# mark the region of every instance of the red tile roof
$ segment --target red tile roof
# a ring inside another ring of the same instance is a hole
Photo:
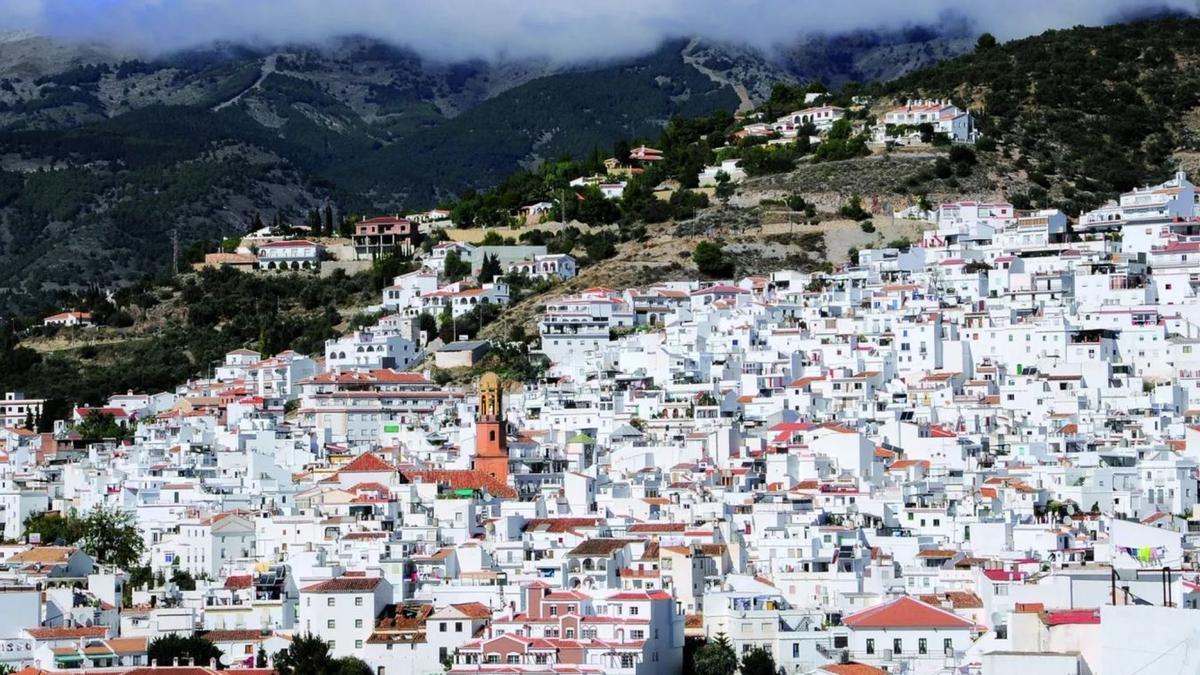
[[[577,528],[595,527],[599,523],[599,518],[589,517],[579,517],[575,518],[537,518],[529,520],[524,527],[524,531],[543,531],[551,533],[561,533],[573,531]]]
[[[371,453],[367,452],[360,455],[344,467],[339,470],[339,473],[346,472],[386,472],[396,470],[393,466]]]
[[[694,291],[690,295],[694,296],[715,295],[735,295],[748,293],[750,292],[740,287],[725,285],[715,285]]]
[[[309,247],[318,246],[318,244],[308,240],[283,240],[281,241],[277,241],[269,242],[259,245],[259,249],[266,248],[276,248],[298,246],[305,246]]]
[[[986,578],[992,581],[1021,581],[1025,575],[1021,572],[1001,570],[999,569],[987,569],[982,571]]]
[[[628,591],[619,593],[609,596],[608,600],[671,600],[671,595],[661,590],[653,591]]]
[[[638,523],[630,526],[628,531],[631,533],[665,533],[684,532],[685,528],[685,524],[681,523]]]
[[[202,633],[202,636],[212,642],[236,642],[259,641],[265,638],[261,631],[254,629],[225,629],[221,630],[210,630]]]
[[[405,478],[412,483],[418,481],[446,486],[451,489],[462,489],[485,490],[491,495],[502,498],[517,498],[517,491],[510,486],[485,473],[474,470],[407,470],[402,472]]]
[[[490,619],[492,615],[491,611],[485,604],[478,602],[464,603],[453,604],[451,606],[471,619]]]
[[[959,628],[968,629],[974,626],[973,623],[948,611],[932,606],[906,596],[851,614],[843,619],[843,623],[853,629],[892,628],[939,628],[948,629]]]
[[[108,630],[105,626],[97,627],[65,627],[43,628],[25,628],[26,632],[35,639],[40,640],[86,638],[102,638],[107,636]]]
[[[246,589],[252,587],[252,577],[249,575],[231,575],[225,581],[224,588],[233,590],[236,589]]]
[[[1070,610],[1058,610],[1045,612],[1042,616],[1042,620],[1047,626],[1070,625],[1083,625],[1100,624],[1101,621],[1099,609],[1072,609]]]
[[[348,577],[344,576],[304,587],[301,592],[312,593],[366,592],[374,590],[383,580],[379,577]]]
[[[887,671],[881,669],[873,666],[855,662],[845,663],[832,664],[821,666],[819,670],[834,675],[886,675]]]
[[[391,369],[374,369],[367,372],[355,371],[333,371],[322,373],[307,379],[303,383],[362,384],[366,383],[428,385],[433,383],[419,373],[408,372]]]

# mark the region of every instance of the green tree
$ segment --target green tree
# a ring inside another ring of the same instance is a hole
[[[423,312],[418,318],[419,330],[431,339],[437,336],[438,330],[438,319],[428,312]]]
[[[264,648],[260,646],[256,654],[254,667],[259,668],[264,668],[268,667],[269,658]]]
[[[578,220],[591,225],[601,225],[614,223],[620,219],[621,214],[620,209],[616,202],[606,197],[598,187],[593,185],[586,188],[582,193],[582,199],[578,204]]]
[[[377,292],[392,284],[396,277],[408,273],[414,269],[415,265],[411,259],[396,251],[384,255],[374,260],[369,273],[372,287]]]
[[[349,656],[334,660],[332,672],[336,675],[373,675],[373,672],[368,664],[360,658],[352,656]]]
[[[24,528],[27,533],[38,533],[44,545],[60,541],[67,545],[73,545],[83,538],[83,531],[82,522],[71,513],[64,517],[58,513],[49,512],[37,514],[31,514],[24,522]]]
[[[331,205],[327,203],[324,208],[324,234],[329,237],[334,236],[333,211]]]
[[[502,246],[506,244],[505,238],[496,231],[494,230],[488,230],[480,242],[480,246]]]
[[[611,237],[604,234],[599,234],[589,237],[585,244],[585,248],[589,261],[596,262],[613,257],[616,253],[616,249]]]
[[[74,426],[74,430],[86,441],[96,441],[106,439],[120,439],[128,437],[130,433],[128,427],[118,423],[113,415],[94,408],[89,411],[83,420]]]
[[[177,660],[180,665],[190,662],[197,666],[208,667],[210,663],[216,662],[219,668],[224,668],[220,661],[222,654],[221,650],[211,641],[201,636],[196,635],[184,636],[176,634],[171,634],[158,637],[151,641],[147,648],[147,658],[160,666],[171,665]]]
[[[142,588],[149,587],[153,582],[153,575],[149,566],[138,566],[129,570],[127,586],[133,588]]]
[[[976,51],[980,52],[990,50],[997,46],[997,40],[991,33],[985,32],[978,37],[976,47]]]
[[[328,644],[310,632],[293,638],[288,648],[275,654],[274,661],[275,672],[279,675],[371,675],[371,670],[366,663],[356,657],[333,658],[330,654]]]
[[[479,283],[491,283],[496,278],[502,274],[501,266],[497,255],[491,255],[485,254],[478,277]]]
[[[853,194],[846,203],[839,209],[842,216],[856,220],[862,220],[870,217],[870,213],[863,209],[861,196],[857,194]]]
[[[866,136],[862,134],[853,135],[851,123],[846,117],[835,122],[824,139],[814,152],[813,156],[815,161],[838,161],[868,155],[870,151],[866,144]]]
[[[720,200],[723,205],[727,205],[730,199],[733,195],[735,191],[735,187],[731,180],[730,176],[724,171],[719,171],[715,177],[716,183],[714,194]]]
[[[714,640],[702,647],[696,652],[693,663],[695,675],[734,675],[738,668],[738,661],[737,656],[727,636],[723,633],[719,633]]]
[[[791,144],[772,146],[754,146],[743,150],[740,166],[749,176],[756,176],[786,172],[795,169],[796,158],[808,150],[808,137],[804,137]]]
[[[176,569],[172,571],[170,580],[174,584],[182,591],[194,591],[196,588],[196,580],[188,570]]]
[[[693,218],[698,210],[710,206],[707,194],[693,190],[681,189],[673,193],[670,198],[669,204],[672,210],[673,217],[677,220],[684,220]]]
[[[453,308],[449,305],[445,305],[440,313],[438,322],[439,326],[437,336],[445,343],[449,343],[458,340],[457,327],[457,321],[453,314]]]
[[[122,569],[131,569],[140,563],[144,550],[144,541],[133,516],[117,507],[107,507],[102,505],[94,508],[82,518],[82,549],[102,565],[112,565]]]
[[[467,276],[471,273],[471,264],[467,261],[463,260],[457,250],[451,250],[446,254],[443,269],[443,275],[448,282],[455,282],[460,280]]]
[[[806,200],[802,195],[797,194],[793,194],[785,197],[785,203],[791,211],[802,212],[808,217],[814,216],[816,212],[816,208],[814,204]]]
[[[727,277],[733,274],[734,268],[732,261],[726,259],[724,249],[720,244],[709,241],[701,241],[695,248],[692,255],[692,259],[701,273],[711,277]]]
[[[741,660],[740,671],[741,675],[777,675],[776,665],[771,652],[760,646],[752,649],[743,655]]]

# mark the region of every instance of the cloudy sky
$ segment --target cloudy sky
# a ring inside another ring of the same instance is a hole
[[[698,35],[768,48],[809,32],[836,32],[848,29],[937,24],[949,11],[967,16],[974,26],[1006,39],[1079,24],[1098,25],[1152,6],[1195,13],[1200,7],[1200,0],[843,0],[606,0],[597,3],[562,0],[0,0],[0,30],[32,31],[63,38],[112,42],[153,51],[228,41],[267,44],[320,41],[333,36],[365,34],[412,47],[427,56],[439,59],[549,57],[562,60],[581,60],[619,56],[652,49],[664,38]]]

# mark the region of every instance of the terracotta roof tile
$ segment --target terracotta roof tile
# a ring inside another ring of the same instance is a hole
[[[393,466],[372,453],[367,452],[361,454],[344,467],[339,470],[339,473],[370,472],[386,472],[396,470]]]
[[[929,605],[907,596],[903,596],[894,600],[851,614],[843,619],[844,624],[852,629],[891,628],[941,628],[945,629],[962,628],[972,628],[973,623],[948,611]]]
[[[435,483],[453,489],[462,489],[485,490],[490,494],[497,497],[510,499],[518,497],[516,490],[510,486],[485,473],[474,470],[406,470],[401,472],[408,481],[415,482]]]
[[[309,593],[365,592],[374,590],[383,580],[379,577],[352,577],[342,576],[305,587],[300,591]]]

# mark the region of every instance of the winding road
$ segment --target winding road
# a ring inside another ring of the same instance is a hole
[[[246,94],[251,91],[258,88],[267,77],[276,71],[276,65],[277,55],[271,54],[264,59],[259,77],[254,83],[231,98],[212,107],[211,110],[215,112],[235,104]]]

